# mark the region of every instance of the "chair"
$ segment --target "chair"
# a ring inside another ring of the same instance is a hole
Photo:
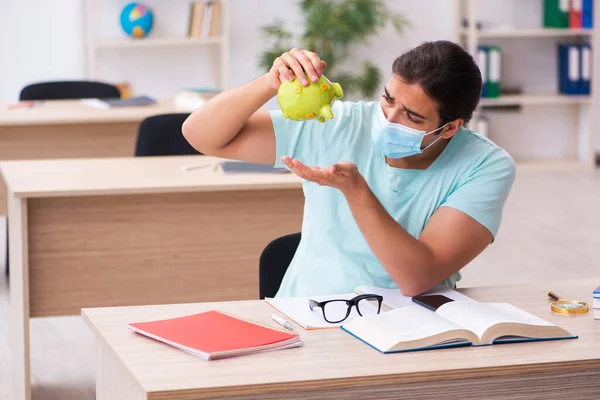
[[[301,233],[299,232],[277,238],[269,243],[265,248],[261,254],[259,262],[259,295],[261,300],[267,297],[274,297],[279,289],[284,276],[293,258],[301,239]]]
[[[43,82],[31,84],[23,88],[20,93],[20,101],[46,100],[61,100],[91,98],[120,98],[121,96],[117,87],[113,85],[105,83],[92,81],[53,81],[49,82]]]
[[[184,122],[190,114],[188,113],[183,113],[179,114],[165,114],[152,116],[145,119],[140,124],[135,150],[135,156],[165,156],[188,155],[197,155],[202,154],[193,148],[185,138],[182,133],[182,126]]]

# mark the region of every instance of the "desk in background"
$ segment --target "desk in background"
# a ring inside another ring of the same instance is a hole
[[[81,104],[79,100],[67,100],[65,101],[47,101],[36,107],[0,111],[0,160],[24,160],[70,158],[113,157],[128,157],[133,156],[138,127],[140,122],[147,117],[158,114],[187,112],[175,107],[174,102],[170,100],[164,100],[153,106],[113,108],[107,110],[92,108]],[[4,183],[0,181],[0,214],[6,214],[6,189]]]
[[[566,399],[574,400],[598,398],[598,383],[600,379],[600,321],[595,321],[591,313],[572,317],[551,314],[546,293],[552,289],[568,298],[589,300],[597,282],[587,280],[525,286],[497,287],[465,289],[461,292],[479,301],[508,302],[560,326],[580,337],[574,340],[505,344],[492,346],[423,351],[383,355],[340,329],[306,331],[294,324],[304,343],[303,347],[209,362],[131,332],[126,325],[132,322],[176,317],[216,309],[280,328],[270,318],[272,308],[262,301],[93,309],[82,310],[82,316],[98,337],[96,392],[98,400],[194,399],[215,398],[238,399],[306,399],[310,398],[337,399],[526,399],[531,400]]]
[[[300,230],[304,201],[300,180],[292,174],[250,174],[228,175],[214,168],[219,159],[203,156],[167,157],[26,161],[0,162],[0,169],[9,189],[10,294],[15,340],[13,349],[18,399],[29,399],[29,317],[77,315],[83,307],[112,306],[258,299],[258,262],[261,251],[274,238]],[[185,165],[200,165],[205,167],[183,171]]]

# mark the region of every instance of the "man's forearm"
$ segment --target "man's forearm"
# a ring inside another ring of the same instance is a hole
[[[434,255],[428,247],[412,236],[399,224],[391,217],[365,183],[365,186],[352,193],[344,193],[351,211],[358,226],[374,254],[401,290],[404,295],[413,296],[428,290],[437,284],[435,274],[431,274],[434,266]]]
[[[216,96],[193,113],[184,123],[183,132],[187,140],[197,149],[219,149],[224,147],[233,140],[251,116],[268,101],[277,94],[277,90],[271,87],[267,75],[263,76],[244,85],[228,90]],[[210,131],[210,135],[205,134]]]

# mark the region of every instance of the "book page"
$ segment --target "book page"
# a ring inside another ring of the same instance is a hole
[[[421,339],[451,330],[462,329],[461,327],[454,323],[438,316],[434,313],[420,306],[412,306],[390,311],[376,316],[368,317],[372,322],[382,329],[393,333],[395,341],[400,342]]]
[[[443,304],[436,312],[436,314],[464,328],[472,331],[481,339],[485,331],[496,324],[503,323],[517,323],[538,326],[553,326],[555,325],[507,303],[458,302]]]
[[[378,315],[356,319],[342,327],[347,331],[383,352],[389,351],[393,348],[418,348],[456,341],[467,341],[458,331],[455,337],[450,334],[444,339],[440,341],[432,338],[437,335],[459,330],[464,332],[464,329],[453,323],[420,306],[411,306],[397,309]]]
[[[414,306],[415,304],[410,297],[402,295],[401,291],[398,288],[392,289],[368,286],[360,286],[354,291],[361,294],[365,293],[372,294],[378,294],[384,297],[383,303],[393,309],[410,306]],[[456,301],[476,301],[464,295],[457,291],[449,288],[444,285],[438,285],[433,289],[423,294],[429,295],[438,294],[443,295]]]

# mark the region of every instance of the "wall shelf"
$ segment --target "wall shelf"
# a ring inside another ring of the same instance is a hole
[[[564,105],[589,104],[591,101],[591,96],[581,96],[554,94],[524,94],[520,95],[506,95],[495,98],[483,98],[479,101],[481,106],[500,106],[519,105],[523,106],[528,105]]]
[[[494,29],[475,31],[475,35],[479,38],[483,39],[490,38],[532,38],[555,37],[572,37],[591,36],[595,33],[593,29],[564,29],[542,28],[518,28],[516,29]],[[465,36],[469,35],[469,29],[463,28],[461,31],[461,35]]]
[[[217,37],[204,39],[200,38],[192,38],[184,36],[180,37],[150,37],[141,39],[121,38],[117,38],[97,39],[95,43],[95,48],[127,48],[150,47],[181,46],[195,46],[202,45],[219,44],[223,41],[221,37]]]

